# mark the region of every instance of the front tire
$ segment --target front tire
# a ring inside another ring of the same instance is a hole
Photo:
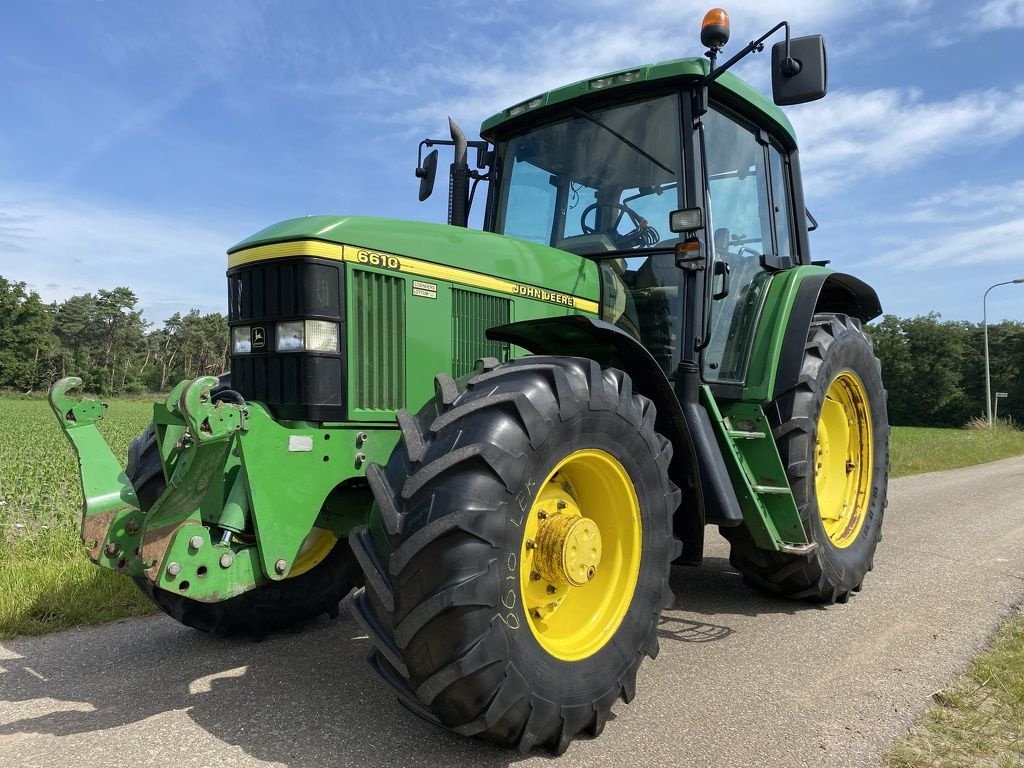
[[[806,555],[794,555],[758,549],[745,526],[719,529],[731,544],[730,562],[751,584],[769,593],[821,602],[846,602],[852,592],[860,591],[866,573],[872,569],[887,499],[889,426],[879,362],[858,320],[841,314],[817,314],[810,327],[798,384],[772,402],[766,411],[808,537],[818,548]]]
[[[669,569],[680,548],[672,533],[672,518],[681,494],[667,475],[673,446],[654,431],[655,407],[634,392],[628,375],[579,358],[529,357],[484,370],[460,386],[446,375],[437,377],[437,395],[415,416],[399,413],[403,437],[385,469],[374,465],[366,473],[376,500],[367,526],[354,529],[349,540],[366,576],[366,587],[353,595],[352,610],[374,643],[370,661],[397,690],[402,704],[439,725],[527,751],[540,745],[560,754],[581,730],[599,735],[616,698],[633,699],[638,665],[658,652],[657,624],[661,610],[670,604]]]

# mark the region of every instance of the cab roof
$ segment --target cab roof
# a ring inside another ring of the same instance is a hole
[[[523,115],[594,93],[620,89],[632,90],[645,83],[671,79],[692,80],[707,75],[710,63],[704,58],[692,57],[673,60],[615,71],[556,88],[507,108],[485,120],[481,127],[481,135],[489,140],[503,126],[512,121],[518,122]],[[783,130],[795,144],[796,138],[792,125],[783,111],[754,87],[730,72],[725,72],[714,81],[712,88],[723,89],[748,104],[756,111]]]

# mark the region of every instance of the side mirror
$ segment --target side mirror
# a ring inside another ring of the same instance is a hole
[[[425,201],[432,193],[435,181],[438,155],[438,150],[434,148],[424,159],[421,166],[416,168],[415,175],[420,179],[419,194],[419,201]]]
[[[773,101],[780,106],[799,104],[823,98],[827,91],[827,63],[824,42],[820,34],[792,39],[774,44],[772,48],[772,79]],[[789,49],[787,58],[787,44]]]

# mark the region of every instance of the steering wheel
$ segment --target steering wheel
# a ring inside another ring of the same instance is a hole
[[[587,224],[586,220],[591,211],[595,211],[603,206],[612,208],[620,212],[608,234],[620,244],[629,247],[635,247],[643,242],[642,233],[649,228],[646,220],[626,205],[619,203],[599,203],[595,202],[584,209],[581,214],[580,226],[584,234],[595,234],[599,230]],[[623,215],[628,216],[634,228],[628,232],[621,234],[617,232],[617,227]]]

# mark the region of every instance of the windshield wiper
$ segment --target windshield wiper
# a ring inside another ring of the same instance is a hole
[[[578,107],[574,107],[572,112],[592,122],[614,136],[647,159],[674,176],[675,174],[674,170],[662,163],[629,139],[618,132],[597,118]]]

